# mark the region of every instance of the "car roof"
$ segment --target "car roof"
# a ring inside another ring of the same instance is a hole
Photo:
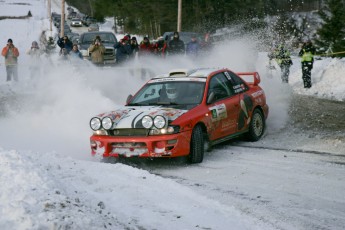
[[[184,81],[198,78],[202,81],[206,81],[207,78],[211,73],[223,70],[228,70],[224,68],[199,68],[197,69],[176,69],[172,70],[168,73],[156,76],[157,77],[152,78],[149,82],[150,83],[162,81]]]
[[[93,31],[91,32],[85,32],[82,34],[113,34],[115,36],[113,32],[107,31]]]

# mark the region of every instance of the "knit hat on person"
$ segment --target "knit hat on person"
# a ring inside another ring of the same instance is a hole
[[[7,42],[9,43],[13,43],[12,39],[10,37],[10,40],[9,38]]]
[[[37,41],[33,41],[32,44],[33,49],[34,48],[38,48],[38,44]]]
[[[128,36],[124,36],[123,39],[124,40],[128,41],[129,39],[129,37]]]

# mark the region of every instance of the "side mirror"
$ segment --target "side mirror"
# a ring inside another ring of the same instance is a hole
[[[212,104],[215,100],[215,94],[216,93],[212,92],[208,95],[207,102],[207,104]]]
[[[129,103],[133,97],[133,95],[129,94],[131,95],[128,95],[126,102],[126,104],[130,104]]]

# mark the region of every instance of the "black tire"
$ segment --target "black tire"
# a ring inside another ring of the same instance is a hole
[[[190,146],[189,162],[192,163],[200,163],[203,161],[204,153],[204,138],[202,128],[200,125],[198,125],[193,129]]]
[[[251,121],[249,125],[249,131],[247,135],[247,137],[249,140],[250,141],[257,141],[263,136],[265,128],[265,121],[264,117],[262,113],[259,109],[255,109],[252,116]]]

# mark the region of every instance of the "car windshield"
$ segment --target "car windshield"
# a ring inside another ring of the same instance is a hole
[[[85,34],[83,37],[82,43],[87,43],[91,44],[94,40],[97,37],[95,36],[100,36],[102,42],[105,43],[116,43],[115,36],[113,34],[109,33],[103,33],[95,34],[91,33],[89,34]]]
[[[144,106],[151,105],[159,105],[164,106],[185,108],[186,109],[191,108],[201,103],[204,94],[205,82],[193,81],[182,81],[178,82],[176,81],[172,82],[168,81],[163,81],[165,82],[153,83],[148,84],[141,89],[132,99],[128,105]]]

